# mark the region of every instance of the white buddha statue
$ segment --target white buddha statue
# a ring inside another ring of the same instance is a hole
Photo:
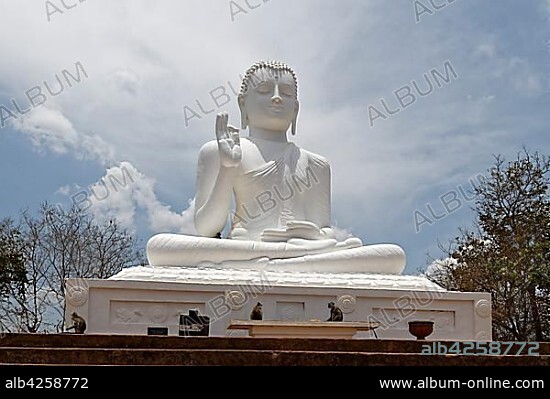
[[[297,97],[297,77],[287,64],[269,61],[256,63],[246,72],[238,99],[241,115],[241,127],[250,131],[248,137],[240,137],[239,130],[229,125],[227,113],[218,114],[216,122],[216,139],[205,144],[200,150],[196,185],[195,216],[196,229],[201,236],[162,234],[152,237],[147,244],[147,255],[151,266],[195,267],[204,266],[314,272],[355,272],[400,274],[405,266],[405,254],[399,246],[390,244],[364,246],[358,237],[338,241],[331,225],[331,178],[330,165],[325,158],[303,149],[288,140],[287,133],[289,129],[295,135],[299,104]],[[231,215],[231,227],[226,239],[218,239],[227,222]]]

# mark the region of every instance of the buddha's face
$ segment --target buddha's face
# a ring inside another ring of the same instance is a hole
[[[262,68],[258,70],[251,76],[248,87],[248,90],[244,97],[239,100],[241,108],[241,112],[245,112],[248,118],[248,123],[250,127],[276,131],[287,131],[298,111],[298,104],[295,83],[292,74],[286,71]]]

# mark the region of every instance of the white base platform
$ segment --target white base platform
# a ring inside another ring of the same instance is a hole
[[[328,302],[335,301],[344,313],[344,320],[350,322],[377,322],[382,325],[376,329],[379,339],[414,339],[408,332],[408,320],[434,320],[434,333],[427,338],[433,340],[491,340],[491,294],[477,293],[449,292],[421,277],[409,276],[352,273],[343,274],[284,272],[201,268],[138,267],[125,270],[108,280],[83,279],[67,279],[67,316],[75,311],[87,320],[87,333],[124,334],[147,334],[147,327],[168,327],[170,335],[178,335],[180,314],[187,314],[190,309],[197,309],[211,318],[210,336],[247,335],[246,331],[227,330],[231,320],[247,320],[254,304],[261,301],[265,320],[309,321],[327,319],[329,315]],[[373,332],[360,332],[355,338],[374,338]]]

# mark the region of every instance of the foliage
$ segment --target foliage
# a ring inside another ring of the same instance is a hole
[[[474,189],[476,197],[475,208],[477,215],[475,231],[463,231],[446,250],[449,259],[436,262],[429,268],[428,275],[432,280],[449,289],[463,291],[483,291],[492,293],[493,313],[493,335],[495,339],[525,341],[529,340],[550,341],[550,211],[549,182],[550,160],[536,153],[530,154],[526,150],[514,160],[506,163],[502,157],[498,156],[486,179]]]

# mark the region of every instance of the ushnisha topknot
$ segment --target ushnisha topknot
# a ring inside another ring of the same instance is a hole
[[[284,71],[289,72],[292,76],[295,84],[296,96],[298,95],[298,88],[297,77],[295,72],[290,66],[285,63],[277,61],[269,60],[264,61],[259,61],[254,64],[247,70],[243,79],[240,91],[240,96],[244,96],[248,92],[249,88],[249,83],[253,74],[257,71],[261,69],[271,69],[279,71]]]

